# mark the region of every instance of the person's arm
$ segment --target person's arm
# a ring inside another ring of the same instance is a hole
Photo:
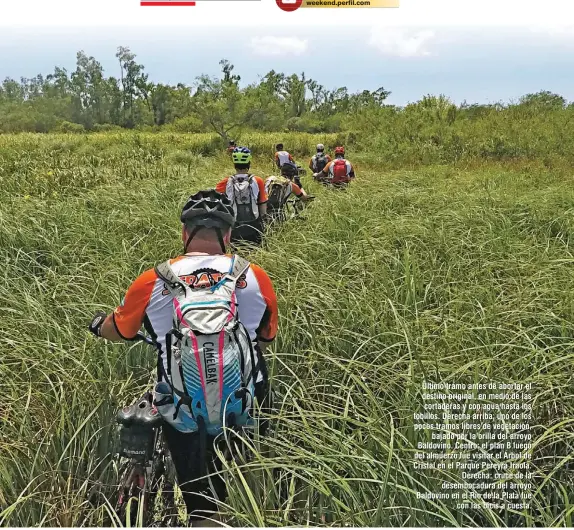
[[[292,192],[300,199],[305,202],[309,198],[307,194],[302,187],[298,186],[296,183],[292,182],[291,184],[292,188]]]
[[[315,170],[314,169],[313,164],[313,158],[311,158],[309,162],[309,166],[308,166],[311,171]]]
[[[227,184],[229,177],[227,177],[218,182],[215,189],[217,192],[224,193],[226,192]]]
[[[349,162],[350,166],[349,178],[354,179],[355,177],[355,173],[353,165]]]
[[[264,314],[256,331],[257,335],[257,343],[263,356],[267,348],[275,339],[278,329],[278,313],[277,298],[271,280],[265,271],[257,265],[252,264],[251,268],[257,280],[260,292],[265,302],[266,306]]]
[[[258,339],[257,344],[257,346],[263,356],[267,353],[266,352],[269,343],[264,342],[260,342]]]
[[[332,163],[330,160],[323,169],[324,170],[322,170],[316,174],[318,179],[324,179],[328,177],[329,171],[330,166],[331,168]]]
[[[157,277],[154,270],[150,269],[139,276],[130,286],[121,305],[116,308],[111,314],[106,316],[102,323],[101,318],[105,313],[99,313],[92,321],[89,327],[90,331],[96,335],[111,341],[129,341],[134,339],[139,331],[143,323],[146,311]]]
[[[258,202],[259,214],[262,219],[267,213],[267,205],[268,197],[265,188],[265,183],[262,178],[256,176],[255,179],[257,183],[258,187]]]

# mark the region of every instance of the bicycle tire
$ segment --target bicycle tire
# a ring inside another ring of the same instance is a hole
[[[145,525],[147,519],[146,514],[148,507],[149,497],[146,493],[146,473],[145,468],[131,460],[127,460],[121,467],[123,471],[118,489],[118,500],[116,506],[116,513],[122,524],[134,527],[138,525],[138,515],[140,511],[140,502],[143,502],[143,511],[142,519]]]
[[[175,471],[167,446],[160,431],[158,437],[152,471],[152,478],[151,482],[150,495],[153,499],[154,503],[160,490],[161,490],[161,507],[159,513],[160,517],[158,521],[154,521],[154,526],[167,527],[177,526],[178,515],[175,500],[175,494],[174,487],[176,480]]]

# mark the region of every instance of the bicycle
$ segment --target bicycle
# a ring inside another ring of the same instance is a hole
[[[341,190],[346,189],[349,185],[351,181],[345,181],[333,183],[331,178],[320,175],[316,173],[313,175],[313,179],[327,188]]]
[[[296,218],[303,218],[299,216],[303,211],[305,207],[304,201],[297,197],[290,197],[286,202],[284,207],[285,213],[284,211],[285,220],[290,220]],[[308,196],[308,203],[314,200],[316,196]]]
[[[162,419],[154,406],[152,393],[148,391],[130,406],[123,407],[116,415],[116,420],[120,427],[120,447],[118,453],[120,459],[119,472],[120,478],[115,509],[117,515],[123,524],[129,521],[131,527],[139,522],[144,526],[150,526],[154,521],[153,509],[160,490],[165,501],[165,508],[170,512],[159,521],[159,527],[173,526],[177,519],[174,496],[175,472],[167,447],[161,431]],[[155,347],[152,340],[139,332],[135,338]]]

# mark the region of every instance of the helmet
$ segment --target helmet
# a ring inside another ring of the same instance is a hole
[[[214,189],[207,189],[209,190],[200,191],[189,197],[182,211],[180,219],[183,223],[210,228],[222,228],[227,229],[233,226],[235,222],[235,215],[232,203],[226,195],[218,192]]]
[[[318,152],[319,151],[324,151],[324,145],[322,144],[317,144],[316,148]]]
[[[282,143],[278,143],[276,146],[277,151],[278,150],[282,150],[284,146],[283,145]]]
[[[234,164],[249,164],[252,159],[252,155],[250,150],[246,147],[235,147],[232,153],[232,160]]]
[[[236,144],[235,140],[230,140],[229,143],[230,146],[235,146]]]
[[[335,149],[335,155],[339,154],[344,155],[345,153],[344,147],[342,146],[337,146]]]
[[[290,161],[285,163],[281,166],[281,174],[286,176],[289,177],[294,177],[298,175],[298,168],[296,164]]]

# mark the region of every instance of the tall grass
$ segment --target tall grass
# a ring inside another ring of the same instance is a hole
[[[231,523],[244,525],[411,526],[571,526],[574,502],[572,484],[574,299],[571,249],[573,178],[563,171],[543,166],[510,167],[491,163],[464,170],[456,165],[382,171],[361,153],[357,182],[344,193],[308,186],[317,198],[301,220],[294,220],[268,236],[265,246],[247,256],[270,272],[279,298],[280,332],[271,353],[272,379],[279,396],[271,439],[255,444],[251,461],[228,466],[230,493],[223,509]],[[108,524],[115,472],[112,454],[114,409],[143,391],[156,354],[141,346],[108,344],[90,337],[85,328],[94,311],[113,309],[136,274],[181,250],[178,211],[189,193],[214,184],[229,171],[228,159],[214,154],[208,136],[111,134],[0,137],[0,181],[5,194],[0,210],[0,255],[4,265],[0,279],[0,391],[0,522],[12,526],[80,526]],[[444,474],[413,468],[413,453],[424,435],[413,430],[413,413],[419,410],[422,378],[447,381],[530,381],[536,386],[533,463],[535,489],[531,509],[522,512],[457,509],[452,501],[418,499],[416,492],[439,491]],[[260,150],[253,169],[265,177],[275,136],[258,135],[249,142]],[[321,138],[293,135],[294,154],[306,155]]]

